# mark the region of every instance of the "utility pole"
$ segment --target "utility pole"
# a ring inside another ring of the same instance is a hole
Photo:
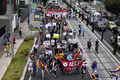
[[[13,54],[14,56],[14,50],[13,37],[13,28],[12,23],[13,17],[12,13],[13,15],[13,8],[12,10],[13,6],[11,9],[11,11],[8,16],[9,23],[10,31],[10,42],[11,46],[10,47],[12,56]],[[9,2],[10,6],[12,6],[12,4],[11,0]]]
[[[20,16],[19,11],[19,0],[17,0],[17,13],[18,21],[17,19],[18,27],[18,31],[20,29],[19,24],[20,23],[19,18],[19,14]]]
[[[116,50],[117,52],[116,48],[117,50],[117,40],[118,42],[117,38],[118,34],[117,36],[118,31],[118,27],[114,29],[115,38],[114,39],[114,49],[113,54],[116,55]]]
[[[102,32],[101,41],[103,41],[104,33],[103,29]]]
[[[93,14],[93,23],[92,28],[92,32],[94,32],[95,23],[94,18],[95,20],[95,16]]]

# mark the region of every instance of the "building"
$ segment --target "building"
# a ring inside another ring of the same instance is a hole
[[[0,0],[0,15],[2,15],[6,14],[7,2],[6,0]]]

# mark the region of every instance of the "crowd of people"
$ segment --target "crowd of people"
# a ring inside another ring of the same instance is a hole
[[[48,74],[52,74],[54,78],[55,76],[56,78],[56,73],[59,68],[63,68],[62,67],[60,64],[60,60],[69,60],[67,61],[74,60],[82,60],[83,58],[83,53],[84,55],[82,48],[80,48],[78,47],[78,43],[76,39],[76,31],[73,31],[69,28],[67,23],[65,13],[66,15],[67,10],[57,5],[51,3],[47,6],[46,11],[46,12],[43,19],[42,20],[42,25],[46,26],[44,27],[40,27],[40,34],[41,38],[40,43],[40,48],[34,47],[34,51],[30,54],[30,62],[28,66],[28,70],[30,71],[31,75],[40,75],[40,73],[42,74],[42,78],[46,77],[45,76],[45,70]],[[86,67],[85,63],[82,67],[80,67],[83,78],[85,73]],[[49,11],[53,11],[53,10],[57,12],[56,10],[64,11],[62,12],[64,13],[59,13],[49,14],[48,15]],[[79,73],[79,68],[77,68],[76,69]],[[36,57],[36,54],[40,54],[38,55]]]

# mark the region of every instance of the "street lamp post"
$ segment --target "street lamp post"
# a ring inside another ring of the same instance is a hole
[[[88,13],[87,15],[87,27],[88,25]]]
[[[19,11],[19,0],[17,0],[17,13],[18,21],[17,19],[18,26],[17,24],[18,27],[18,31],[20,27],[19,26],[19,21],[20,23],[19,18],[19,14],[20,16]]]
[[[118,27],[114,29],[115,38],[114,43],[114,49],[113,54],[116,55],[117,43],[117,38],[118,34],[117,36],[118,28],[117,30]]]
[[[9,22],[10,30],[10,37],[11,49],[11,54],[14,54],[14,50],[13,37],[13,30],[12,23],[11,19],[12,21],[12,16],[10,15],[8,15]]]
[[[103,41],[104,33],[103,28],[102,31],[101,41]]]
[[[95,16],[93,14],[93,23],[92,28],[92,32],[94,32],[95,23],[94,18],[95,20]]]

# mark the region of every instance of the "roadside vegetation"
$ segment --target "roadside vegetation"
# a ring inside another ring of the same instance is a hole
[[[19,80],[19,79],[21,76],[23,72],[25,66],[27,62],[27,58],[30,51],[32,47],[34,41],[34,37],[33,37],[29,36],[31,37],[26,37],[23,42],[18,49],[18,52],[17,50],[16,55],[13,55],[10,65],[9,64],[8,68],[5,73],[2,79],[3,80]]]

